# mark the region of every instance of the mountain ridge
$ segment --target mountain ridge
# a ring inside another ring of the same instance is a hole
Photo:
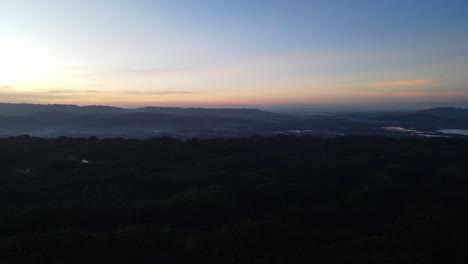
[[[170,107],[148,106],[133,108],[126,108],[104,105],[88,105],[82,106],[70,104],[41,104],[19,103],[0,103],[0,116],[19,116],[34,115],[38,113],[57,113],[57,112],[76,115],[97,114],[107,114],[111,115],[141,112],[149,113],[170,114],[194,116],[211,116],[247,119],[266,119],[270,118],[275,119],[279,119],[288,117],[288,115],[265,111],[254,108],[218,108]]]
[[[452,108],[435,108],[409,112],[393,113],[395,112],[356,113],[316,116],[282,114],[253,108],[201,108],[165,107],[151,106],[136,108],[123,108],[111,106],[96,105],[82,106],[66,104],[16,104],[0,103],[0,136],[12,136],[24,134],[46,137],[68,136],[133,137],[145,137],[168,136],[183,138],[206,137],[225,137],[259,135],[308,135],[325,136],[348,135],[371,135],[382,134],[394,136],[406,136],[399,133],[386,132],[384,127],[395,126],[414,129],[436,133],[441,129],[468,129],[468,109]]]

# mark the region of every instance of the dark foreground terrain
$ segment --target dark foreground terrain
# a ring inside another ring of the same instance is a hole
[[[468,140],[457,138],[424,139],[418,138],[395,139],[384,137],[344,137],[333,139],[282,136],[271,138],[256,137],[240,139],[180,140],[165,138],[142,140],[108,139],[42,139],[23,136],[0,140],[0,263],[239,263],[466,263],[468,256]]]

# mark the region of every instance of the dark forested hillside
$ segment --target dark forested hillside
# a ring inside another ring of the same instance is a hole
[[[270,138],[256,137],[240,139],[180,140],[169,138],[158,138],[145,140],[127,139],[68,138],[44,139],[21,136],[0,139],[0,263],[289,263],[465,263],[468,258],[468,140],[459,138],[425,139],[394,139],[386,137],[343,137],[332,139],[281,136]]]

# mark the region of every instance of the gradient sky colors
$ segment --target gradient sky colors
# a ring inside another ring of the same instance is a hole
[[[152,0],[79,0],[0,0],[0,102],[97,104],[108,104],[121,106],[164,105],[192,106],[249,105],[255,106],[286,105],[360,104],[381,102],[468,101],[468,1],[464,0],[322,0],[282,0],[239,0],[235,1],[213,0]]]

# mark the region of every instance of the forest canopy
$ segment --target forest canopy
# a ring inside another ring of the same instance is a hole
[[[420,139],[414,138],[398,139],[381,136],[355,136],[330,139],[291,136],[181,140],[171,138],[137,139],[58,138],[48,139],[21,136],[0,139],[0,263],[328,263],[463,263],[468,257],[468,195],[468,140],[461,138]]]

